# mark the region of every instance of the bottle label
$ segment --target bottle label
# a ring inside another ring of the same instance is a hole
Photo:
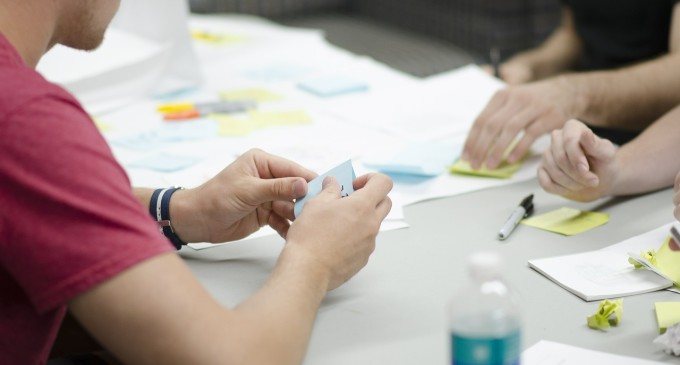
[[[520,362],[520,335],[519,331],[515,331],[504,337],[494,337],[490,338],[482,337],[466,337],[454,334],[451,335],[452,365],[518,365]]]

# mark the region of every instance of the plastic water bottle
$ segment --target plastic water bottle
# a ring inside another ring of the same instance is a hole
[[[449,315],[451,350],[451,365],[515,365],[520,363],[521,339],[521,323],[519,303],[517,296],[504,281],[501,274],[502,261],[500,255],[494,252],[480,252],[472,255],[468,261],[469,285],[455,296],[450,304]]]

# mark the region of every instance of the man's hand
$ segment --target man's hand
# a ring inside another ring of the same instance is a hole
[[[384,174],[369,174],[357,178],[354,182],[355,193],[347,197],[341,198],[340,187],[334,178],[328,177],[323,180],[323,189],[319,195],[307,202],[303,211],[288,232],[286,250],[291,250],[312,259],[324,275],[328,275],[328,291],[338,287],[364,267],[375,247],[375,242],[381,223],[390,211],[392,204],[387,194],[392,189],[392,181]]]
[[[562,130],[553,131],[550,149],[545,150],[541,164],[538,169],[538,176],[540,184],[547,192],[560,195],[569,199],[580,201],[591,201],[610,194],[616,183],[616,179],[619,168],[615,156],[618,149],[608,140],[599,138],[584,124],[576,120],[569,120]]]
[[[286,236],[289,226],[289,220],[294,220],[293,211],[294,199],[304,196],[307,191],[307,182],[316,177],[315,173],[299,165],[285,159],[255,149],[247,152],[209,181],[194,189],[176,192],[171,199],[171,215],[175,231],[180,238],[186,242],[222,242],[239,239],[247,236],[265,225],[269,225],[279,233],[282,237]]]
[[[571,86],[562,76],[548,80],[516,86],[511,86],[497,92],[473,124],[464,147],[463,159],[469,161],[474,169],[478,169],[485,163],[488,168],[495,168],[502,162],[505,152],[521,131],[523,135],[507,159],[510,164],[519,161],[527,152],[535,140],[542,135],[556,129],[561,128],[568,119],[575,114],[576,96]]]

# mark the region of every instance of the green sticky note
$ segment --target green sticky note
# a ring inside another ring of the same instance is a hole
[[[250,100],[258,102],[265,102],[274,101],[282,99],[280,95],[261,88],[251,88],[247,89],[243,89],[220,92],[220,97],[224,100]]]
[[[597,312],[587,318],[587,324],[590,328],[597,329],[604,331],[608,331],[612,325],[616,327],[622,318],[623,308],[623,299],[619,299],[617,300],[604,300],[600,302]]]
[[[541,215],[539,215],[523,220],[521,223],[525,225],[557,233],[568,236],[579,234],[607,223],[609,219],[609,215],[605,213],[583,211],[568,207],[564,207]]]
[[[667,328],[677,323],[680,323],[680,301],[676,302],[659,302],[655,303],[655,309],[658,327],[661,334],[665,332]]]
[[[208,117],[218,122],[218,134],[221,136],[245,136],[258,129],[275,126],[279,126],[305,124],[312,123],[311,117],[303,111],[269,112],[260,112],[254,111],[241,116],[224,115],[218,114],[213,114]]]
[[[472,168],[469,162],[460,159],[448,168],[453,173],[475,176],[509,179],[519,170],[523,161],[521,160],[518,162],[512,164],[504,160],[496,169],[490,169],[483,165],[480,169],[476,170]]]
[[[670,243],[671,237],[669,236],[659,249],[655,256],[656,261],[654,264],[661,272],[673,281],[676,287],[680,286],[680,251],[675,251],[671,249],[669,245]]]

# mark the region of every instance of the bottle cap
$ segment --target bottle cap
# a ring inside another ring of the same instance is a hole
[[[469,274],[474,278],[480,280],[489,280],[499,277],[502,264],[502,259],[499,253],[494,251],[480,251],[472,254],[468,259],[468,266]]]

